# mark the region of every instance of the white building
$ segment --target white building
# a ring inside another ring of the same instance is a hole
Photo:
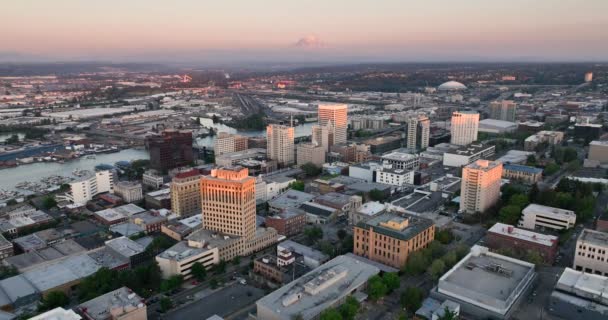
[[[159,174],[154,170],[147,170],[149,171],[145,171],[142,177],[142,184],[145,186],[152,187],[150,188],[158,189],[163,185],[164,181],[163,176]]]
[[[114,187],[114,193],[122,198],[126,203],[136,202],[143,199],[143,193],[142,186],[139,182],[131,181],[121,181],[116,183]]]
[[[349,176],[355,178],[361,179],[367,182],[375,182],[374,175],[375,171],[383,165],[377,162],[365,162],[357,164],[349,166]]]
[[[70,309],[67,310],[61,307],[56,308],[48,311],[37,315],[28,319],[30,320],[79,320],[83,319],[82,317],[72,310]]]
[[[478,131],[481,132],[496,134],[500,134],[505,133],[514,132],[518,127],[517,123],[513,122],[506,121],[493,119],[484,119],[479,122],[479,126]]]
[[[575,226],[576,220],[576,215],[574,211],[534,204],[530,204],[522,211],[522,215],[518,224],[519,227],[528,229],[545,228],[559,231],[560,230],[569,229]]]
[[[348,106],[345,104],[318,104],[318,120],[320,126],[329,126],[333,131],[333,144],[347,143],[348,113]]]
[[[483,160],[478,160],[468,165],[463,168],[461,186],[460,207],[460,211],[471,214],[478,212],[483,212],[489,208],[497,202],[500,196],[500,188],[502,172],[502,162]]]
[[[101,171],[97,171],[96,173],[88,172],[78,180],[70,183],[70,192],[67,196],[68,199],[77,204],[84,204],[93,199],[94,196],[105,192],[112,192],[114,184],[114,172],[109,170],[105,170]]]
[[[418,155],[405,152],[401,151],[404,149],[400,149],[384,154],[381,158],[383,163],[387,163],[392,165],[392,167],[396,169],[415,170],[419,169],[420,161]]]
[[[199,262],[207,269],[211,268],[212,265],[219,263],[219,251],[217,247],[213,247],[203,242],[189,240],[179,242],[167,250],[156,256],[156,260],[162,272],[162,277],[166,279],[174,275],[181,275],[186,279],[192,278],[191,270],[194,263]]]
[[[295,163],[294,150],[294,129],[295,128],[283,125],[272,124],[267,126],[267,156],[269,159],[277,161],[278,164],[284,167],[290,166]]]
[[[457,111],[452,114],[451,123],[451,143],[458,145],[467,145],[477,140],[479,121],[479,113],[472,111]]]
[[[414,184],[414,171],[406,169],[396,169],[392,167],[392,165],[386,164],[376,170],[376,182],[379,183],[397,186],[403,186],[407,184]]]
[[[573,268],[578,271],[582,271],[586,273],[591,273],[599,275],[608,276],[608,233],[588,229],[584,229],[578,237],[575,250]]]
[[[495,146],[491,145],[485,146],[482,144],[472,144],[465,146],[460,146],[459,148],[448,151],[443,154],[443,165],[453,167],[459,167],[467,165],[481,159],[487,159],[495,154]]]

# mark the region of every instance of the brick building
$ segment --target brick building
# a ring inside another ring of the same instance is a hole
[[[494,250],[503,249],[508,249],[513,250],[519,253],[524,254],[528,251],[538,252],[545,262],[550,264],[554,261],[558,251],[558,237],[539,233],[514,227],[510,225],[497,223],[489,229],[486,236],[486,246]]]

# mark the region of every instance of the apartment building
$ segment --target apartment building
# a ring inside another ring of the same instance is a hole
[[[469,214],[473,214],[477,212],[483,212],[489,208],[497,202],[500,196],[500,186],[503,167],[502,162],[485,160],[479,160],[468,165],[463,168],[461,186],[460,207],[460,211]]]
[[[608,233],[588,229],[584,229],[578,237],[575,250],[573,268],[578,271],[582,271],[586,273],[591,273],[604,276],[608,276]]]
[[[294,153],[294,128],[289,126],[273,124],[267,126],[267,155],[268,159],[276,161],[281,167],[287,167],[294,164],[295,160]]]
[[[478,131],[479,123],[479,113],[472,111],[457,111],[452,114],[451,123],[451,143],[458,145],[467,145],[477,140]]]
[[[200,182],[201,176],[198,170],[194,169],[189,171],[178,173],[173,179],[170,186],[171,194],[171,208],[174,213],[179,216],[185,217],[200,213],[201,211]]]

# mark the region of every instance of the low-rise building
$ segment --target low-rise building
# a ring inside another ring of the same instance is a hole
[[[548,311],[561,319],[575,319],[598,320],[606,319],[608,312],[608,298],[605,293],[608,292],[608,277],[584,272],[566,268],[555,285],[554,289],[549,298]]]
[[[539,168],[522,165],[512,164],[504,164],[503,167],[502,177],[508,179],[519,181],[530,184],[538,183],[542,178],[543,170]]]
[[[166,188],[156,191],[147,193],[145,196],[145,202],[146,208],[151,209],[171,209],[171,188]]]
[[[295,255],[302,258],[302,263],[311,268],[316,268],[329,260],[330,257],[319,251],[314,249],[291,240],[285,240],[277,245],[277,252],[283,252],[287,251]]]
[[[402,268],[405,264],[410,254],[416,251],[426,248],[429,243],[434,240],[435,230],[435,226],[432,220],[407,214],[402,216],[398,216],[390,213],[385,213],[365,221],[360,222],[354,227],[353,246],[353,253],[371,260],[377,262],[396,268]]]
[[[164,180],[163,176],[156,171],[154,170],[149,170],[144,172],[142,176],[142,184],[147,187],[153,188],[154,189],[158,189],[164,184]]]
[[[488,248],[478,246],[474,246],[469,254],[462,259],[440,278],[438,284],[431,292],[430,296],[441,301],[450,300],[461,305],[461,313],[465,318],[480,319],[509,319],[520,302],[530,291],[537,276],[534,264],[490,252]]]
[[[67,310],[61,307],[57,307],[57,308],[44,312],[33,317],[29,318],[29,320],[50,320],[48,319],[57,320],[79,320],[83,319],[82,317],[72,310],[70,309]]]
[[[478,131],[487,133],[496,134],[500,134],[514,132],[518,127],[517,123],[509,121],[505,121],[496,119],[486,119],[479,121]]]
[[[443,165],[453,167],[459,167],[467,165],[476,161],[480,159],[488,159],[495,154],[495,146],[491,145],[475,144],[469,144],[471,145],[461,146],[459,148],[448,151],[443,154]]]
[[[403,149],[399,149],[383,155],[381,157],[382,162],[392,165],[392,168],[398,169],[409,170],[415,170],[419,169],[420,163],[419,156],[415,154],[409,153]]]
[[[134,181],[119,181],[114,186],[114,194],[120,196],[124,201],[128,203],[140,201],[143,197],[143,191],[141,183]]]
[[[531,230],[539,228],[540,229],[563,230],[573,228],[576,222],[576,215],[574,211],[534,204],[530,204],[522,211],[522,215],[517,226]]]
[[[485,242],[488,248],[495,250],[502,249],[512,250],[523,255],[530,251],[538,253],[543,259],[545,263],[551,264],[555,259],[558,249],[558,236],[542,234],[500,223],[497,223],[489,229],[486,235]]]
[[[606,276],[608,276],[608,233],[588,229],[584,229],[578,237],[576,244],[573,267],[575,270]]]
[[[272,200],[268,201],[270,212],[274,213],[278,213],[288,208],[294,208],[298,207],[302,204],[310,201],[316,197],[311,194],[304,192],[292,189],[288,189],[287,191],[279,195]]]
[[[598,165],[604,165],[608,164],[608,141],[600,141],[596,140],[589,143],[589,152],[587,157],[586,162],[592,163]]]
[[[265,224],[267,227],[271,227],[277,230],[278,234],[283,235],[289,237],[299,234],[303,231],[306,224],[306,212],[300,209],[296,208],[288,208],[283,211],[274,215],[275,216],[269,216],[265,218]]]
[[[122,287],[102,295],[78,305],[75,309],[78,312],[87,320],[147,320],[147,309],[143,299],[127,287]]]
[[[363,204],[353,213],[349,217],[349,225],[355,225],[360,222],[365,221],[376,216],[385,212],[386,210],[386,205],[382,203],[374,201],[370,201]]]
[[[167,222],[167,217],[163,216],[157,211],[148,211],[140,213],[134,215],[130,217],[131,222],[142,227],[145,231],[145,233],[153,233],[161,231],[161,226]]]
[[[556,145],[561,144],[564,138],[564,132],[554,131],[540,131],[535,134],[530,136],[524,140],[524,150],[529,151],[534,151],[537,146],[544,143],[551,145]]]
[[[161,270],[163,278],[168,278],[174,275],[181,275],[186,279],[192,278],[191,270],[193,264],[198,262],[208,269],[220,262],[219,248],[212,243],[208,243],[196,241],[180,241],[175,245],[156,256],[156,260]]]
[[[257,320],[289,320],[298,317],[305,320],[317,319],[324,310],[341,305],[349,295],[354,295],[363,291],[369,278],[381,272],[377,267],[346,256],[338,256],[329,262],[282,287],[257,301]]]
[[[392,165],[384,165],[375,171],[376,176],[376,182],[395,186],[403,186],[407,184],[414,184],[414,175],[415,171],[406,169],[398,169],[392,168]]]
[[[9,241],[1,234],[0,235],[0,260],[2,260],[8,257],[13,256],[14,252],[13,243]]]
[[[132,216],[138,213],[143,212],[147,210],[133,204],[128,204],[122,206],[98,211],[94,213],[94,217],[99,221],[105,225],[112,225],[124,222],[128,220]]]
[[[123,236],[123,237],[116,238],[105,242],[105,246],[109,249],[113,251],[117,254],[129,260],[129,267],[132,268],[143,262],[145,259],[145,247],[142,245],[128,238]]]

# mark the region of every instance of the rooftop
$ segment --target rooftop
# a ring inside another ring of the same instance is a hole
[[[590,244],[599,246],[604,247],[608,246],[608,233],[593,230],[589,229],[583,229],[583,230],[579,236],[578,241],[582,241],[588,244]]]
[[[534,174],[537,174],[542,173],[543,170],[539,168],[529,166],[514,164],[504,164],[503,169],[506,170],[522,172]]]
[[[484,120],[480,120],[479,125],[480,127],[484,126],[491,127],[495,127],[505,129],[515,127],[516,129],[517,125],[517,124],[513,122],[494,119],[482,119]]]
[[[594,140],[589,143],[590,147],[591,145],[600,146],[608,146],[608,140]]]
[[[586,273],[568,268],[566,268],[559,279],[555,286],[555,289],[581,298],[585,300],[589,300],[603,305],[608,306],[608,277],[603,276],[590,273]]]
[[[101,266],[86,254],[80,254],[57,260],[37,266],[27,271],[22,274],[37,290],[42,292],[62,286],[73,281],[81,279],[95,273]]]
[[[386,206],[385,204],[375,201],[371,201],[373,202],[368,202],[363,204],[358,208],[357,213],[369,216],[373,216],[385,210]]]
[[[539,214],[554,215],[558,215],[564,217],[576,218],[575,212],[570,210],[563,209],[552,207],[536,204],[533,203],[528,205],[522,212],[524,214],[529,213],[527,212]]]
[[[484,145],[480,143],[476,144],[472,144],[464,146],[459,146],[451,148],[451,150],[446,151],[446,153],[453,154],[463,155],[467,156],[474,155],[487,150],[494,149],[495,149],[495,146],[491,145]],[[454,145],[449,145],[452,146]],[[449,148],[451,147],[446,147]]]
[[[390,237],[406,241],[409,240],[417,235],[421,232],[429,228],[434,224],[432,220],[412,215],[406,214],[402,216],[390,213],[384,213],[371,219],[357,224],[357,227],[368,230],[372,228],[374,232]]]
[[[558,240],[557,236],[543,234],[523,229],[513,227],[513,226],[501,223],[497,223],[491,227],[487,232],[495,233],[527,241],[532,242],[550,247],[556,244]]]
[[[398,161],[405,161],[412,160],[418,158],[418,155],[413,154],[404,152],[397,151],[393,151],[386,154],[382,155],[382,159]]]
[[[480,170],[484,170],[485,171],[490,170],[502,165],[502,163],[497,161],[482,160],[478,160],[474,162],[467,165],[465,168]]]
[[[315,196],[311,194],[305,192],[299,191],[292,189],[290,189],[270,201],[269,202],[272,207],[283,209],[289,207],[296,207],[303,203],[307,202],[313,199]]]
[[[501,314],[505,314],[533,279],[535,275],[535,268],[533,264],[490,252],[486,247],[474,246],[469,254],[460,261],[440,278],[437,290],[441,293],[457,300],[465,301],[482,308]]]
[[[121,237],[106,241],[105,244],[108,247],[119,253],[125,257],[131,257],[142,253],[146,250],[142,245],[128,238],[123,236]]]
[[[279,319],[290,319],[299,314],[305,319],[311,319],[351,292],[365,283],[372,276],[378,274],[380,270],[376,267],[346,256],[339,256],[257,301],[258,315],[262,309],[268,313],[272,313]]]
[[[277,248],[286,249],[306,257],[312,258],[318,261],[326,261],[329,257],[323,253],[310,247],[301,244],[290,240],[286,240],[278,244]]]
[[[191,257],[196,256],[204,252],[211,250],[212,249],[206,246],[202,247],[195,247],[189,246],[187,241],[180,241],[173,246],[162,252],[158,257],[169,260],[180,261]]]
[[[73,310],[69,309],[67,310],[61,307],[56,308],[38,315],[31,318],[28,320],[81,320],[82,318],[80,315],[76,314]]]
[[[109,292],[91,300],[84,302],[77,307],[80,311],[82,313],[93,320],[105,320],[112,317],[111,311],[116,316],[120,316],[137,310],[141,308],[146,308],[142,298],[128,288],[123,287],[110,292]]]

